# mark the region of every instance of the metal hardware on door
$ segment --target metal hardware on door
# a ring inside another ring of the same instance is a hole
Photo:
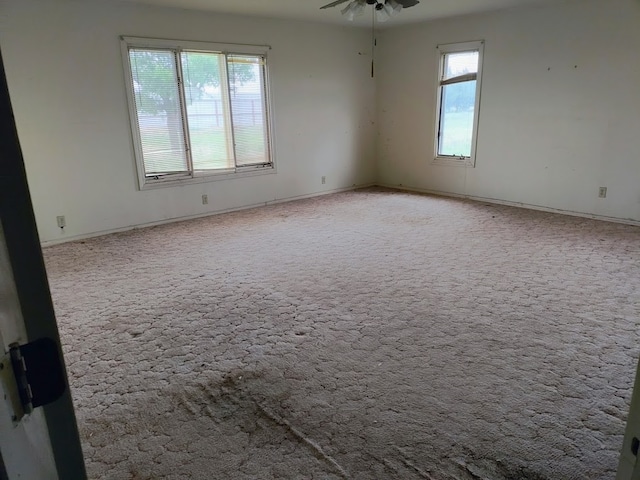
[[[0,362],[5,372],[10,365],[14,384],[7,386],[9,391],[17,392],[20,405],[14,405],[13,421],[16,422],[26,415],[31,413],[34,408],[51,403],[61,397],[65,390],[66,384],[61,360],[57,345],[52,339],[42,338],[23,345],[15,343],[10,345],[9,358],[6,363],[4,359]],[[4,383],[8,382],[8,373],[1,376]]]

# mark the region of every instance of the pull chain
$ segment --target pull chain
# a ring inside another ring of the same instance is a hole
[[[371,35],[371,50],[372,54],[371,67],[371,78],[374,78],[374,61],[376,41],[375,36],[375,8],[372,8],[372,12]]]

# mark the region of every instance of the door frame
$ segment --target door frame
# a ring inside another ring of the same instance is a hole
[[[60,342],[47,276],[28,186],[25,168],[10,99],[2,57],[0,52],[0,220],[3,229],[28,340],[32,341],[46,336],[57,342],[67,387],[62,397],[51,404],[43,406],[59,479],[87,479],[80,441],[65,367]]]

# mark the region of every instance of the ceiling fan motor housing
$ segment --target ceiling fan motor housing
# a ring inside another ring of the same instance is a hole
[[[378,20],[383,22],[398,13],[404,8],[412,7],[419,3],[419,0],[336,0],[320,8],[323,9],[334,7],[345,3],[350,2],[341,12],[349,21],[353,21],[355,17],[363,14],[365,5],[369,5],[374,6]]]

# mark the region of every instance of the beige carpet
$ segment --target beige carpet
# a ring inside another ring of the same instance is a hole
[[[640,343],[640,228],[472,202],[372,189],[335,195],[108,236],[46,249],[45,253],[90,479],[492,479],[614,479]]]

